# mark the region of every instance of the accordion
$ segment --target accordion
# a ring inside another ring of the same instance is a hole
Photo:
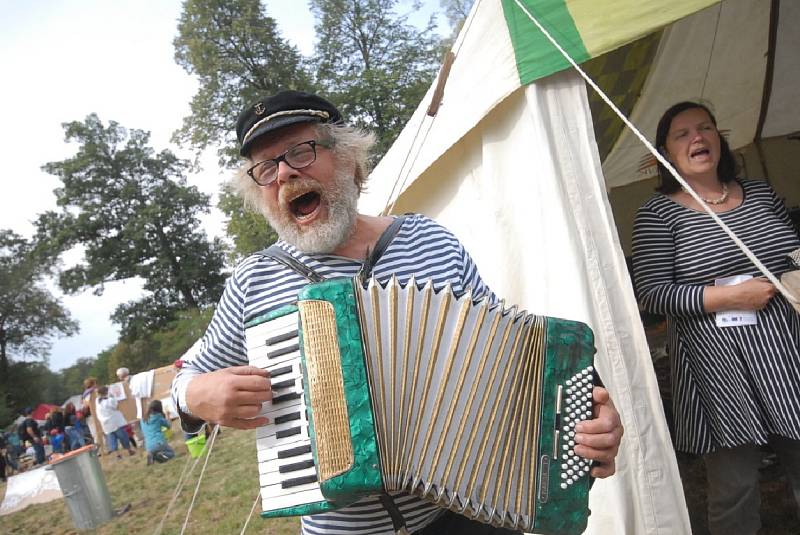
[[[590,462],[574,454],[574,425],[592,416],[593,334],[584,323],[531,315],[469,294],[456,296],[449,286],[437,291],[429,284],[420,287],[413,279],[403,286],[394,279],[384,284],[356,279],[334,279],[305,286],[296,302],[248,322],[245,326],[249,364],[267,369],[271,375],[273,398],[261,411],[271,422],[256,430],[263,517],[313,514],[345,507],[366,496],[400,490],[482,522],[513,529],[543,533],[582,533],[587,523]]]

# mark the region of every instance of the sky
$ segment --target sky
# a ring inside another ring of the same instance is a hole
[[[53,191],[61,181],[41,170],[43,164],[71,157],[77,148],[64,142],[62,123],[81,120],[95,112],[105,124],[112,119],[125,127],[151,131],[151,146],[157,151],[167,148],[186,158],[191,154],[170,143],[171,136],[189,112],[189,103],[197,88],[197,82],[174,62],[173,40],[182,3],[176,0],[37,0],[29,2],[0,0],[0,61],[3,82],[0,86],[0,144],[4,170],[0,192],[0,229],[9,229],[30,238],[37,215],[56,206]],[[141,285],[137,280],[107,284],[103,296],[96,296],[89,290],[79,295],[61,296],[62,302],[80,324],[79,335],[54,340],[49,360],[50,369],[56,371],[72,365],[79,358],[92,357],[116,343],[119,329],[107,319],[118,304],[141,296]],[[304,0],[266,0],[267,13],[278,21],[281,32],[305,54],[312,53],[314,40],[313,18]],[[203,170],[188,177],[189,182],[212,197],[212,205],[226,174],[215,166],[213,153],[203,158]],[[207,234],[214,236],[224,236],[222,215],[216,210],[203,220]],[[415,15],[423,21],[439,1],[431,0]]]

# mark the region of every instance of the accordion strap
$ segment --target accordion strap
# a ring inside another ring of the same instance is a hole
[[[279,247],[273,244],[269,247],[260,251],[257,254],[270,258],[301,275],[312,282],[320,282],[326,279],[310,267],[301,262]]]
[[[396,217],[381,235],[377,241],[373,250],[367,252],[367,256],[364,261],[358,275],[359,278],[363,284],[371,277],[373,268],[378,262],[388,246],[392,241],[401,227],[408,214],[404,214]]]
[[[381,235],[377,241],[373,250],[367,252],[367,258],[365,259],[359,272],[359,277],[362,281],[366,281],[371,275],[374,267],[399,230],[407,216],[402,215],[396,217]],[[301,275],[312,282],[321,282],[326,278],[319,274],[310,267],[292,256],[274,243],[256,254],[270,258]]]
[[[395,533],[395,535],[409,535],[404,517],[392,498],[388,493],[383,493],[378,496],[379,500],[389,515],[391,519]]]

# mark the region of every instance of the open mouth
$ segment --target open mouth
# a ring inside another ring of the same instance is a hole
[[[319,193],[315,191],[309,191],[300,195],[289,202],[289,207],[292,214],[296,219],[301,221],[311,218],[317,211],[321,203],[321,197]]]
[[[693,158],[700,156],[706,156],[710,154],[710,151],[706,148],[700,148],[690,152],[690,157]]]

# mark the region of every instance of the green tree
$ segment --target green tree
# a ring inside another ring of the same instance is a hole
[[[102,377],[106,380],[114,380],[116,370],[121,367],[126,367],[133,374],[171,364],[185,353],[204,333],[210,321],[214,311],[213,307],[208,307],[204,309],[189,309],[180,311],[175,318],[158,331],[154,331],[133,340],[121,340],[103,355],[102,369],[98,371],[98,377]]]
[[[116,382],[116,370],[121,367],[127,367],[133,374],[163,365],[158,359],[158,345],[153,341],[152,336],[145,336],[130,341],[120,340],[110,351],[107,363],[107,372],[106,376]]]
[[[87,377],[92,377],[96,379],[99,385],[108,384],[116,380],[115,372],[116,368],[110,369],[111,368],[109,363],[114,347],[101,351],[96,357]]]
[[[280,36],[276,21],[267,15],[259,0],[186,0],[178,24],[178,35],[174,41],[176,62],[189,73],[198,76],[200,88],[191,103],[191,112],[175,136],[175,140],[200,152],[210,146],[219,146],[220,165],[229,165],[239,159],[233,134],[235,122],[241,109],[266,94],[274,93],[282,89],[308,89],[311,85],[311,76],[299,51]]]
[[[229,260],[234,263],[255,252],[267,247],[277,241],[277,234],[267,222],[264,216],[245,207],[241,198],[227,187],[223,185],[218,203],[220,209],[227,217],[226,224],[226,232],[233,242],[233,248],[230,252]]]
[[[445,15],[452,29],[453,37],[455,37],[460,30],[472,7],[474,0],[440,0],[439,4]]]
[[[41,248],[10,230],[1,230],[0,235],[0,384],[9,380],[9,365],[12,355],[16,361],[28,358],[47,358],[54,336],[69,336],[78,332],[78,326],[69,313],[45,286],[44,282],[52,266],[53,257],[41,255]]]
[[[61,404],[70,395],[62,383],[60,374],[54,373],[42,362],[10,362],[8,370],[9,381],[0,390],[5,396],[6,412],[14,415],[25,406],[35,406],[40,403]]]
[[[377,156],[383,155],[405,125],[432,82],[438,67],[441,53],[440,42],[433,32],[436,21],[432,18],[424,29],[419,30],[407,22],[408,16],[396,13],[397,0],[311,0],[311,6],[316,18],[316,29],[318,40],[315,60],[317,81],[351,124],[373,130],[378,137]]]
[[[164,330],[154,333],[153,340],[158,344],[159,366],[170,364],[186,353],[198,339],[202,337],[212,318],[215,309],[210,307],[205,309],[193,309],[182,311],[176,320],[172,321]]]
[[[66,292],[77,292],[92,286],[97,294],[102,294],[104,283],[140,276],[148,293],[141,300],[120,305],[111,318],[120,325],[123,338],[134,339],[152,329],[164,326],[182,309],[207,306],[218,301],[223,285],[224,246],[220,240],[210,241],[200,228],[199,215],[208,211],[209,199],[195,188],[186,184],[185,174],[190,164],[166,150],[156,154],[148,145],[149,133],[139,130],[127,130],[112,120],[107,127],[93,113],[82,122],[64,123],[66,141],[79,143],[76,155],[65,160],[46,164],[42,169],[61,178],[62,186],[55,190],[56,201],[61,210],[43,213],[37,221],[37,235],[55,251],[63,251],[80,244],[84,253],[83,261],[63,271],[60,277],[60,285]]]
[[[59,372],[61,376],[61,381],[68,395],[73,395],[82,393],[84,389],[83,384],[84,379],[94,375],[93,370],[97,359],[92,357],[79,358],[73,365],[63,369]]]

